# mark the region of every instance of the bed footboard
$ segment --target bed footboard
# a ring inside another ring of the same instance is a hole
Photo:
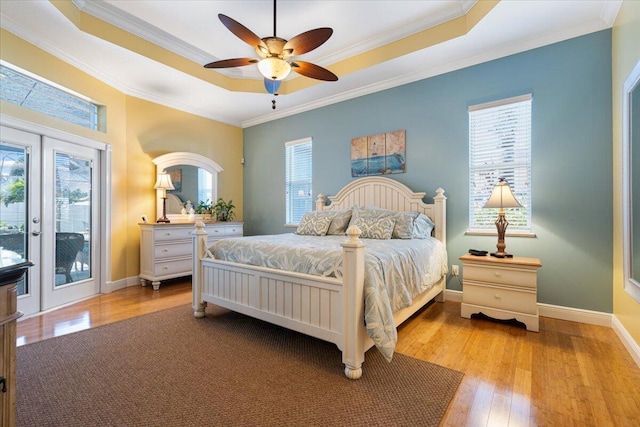
[[[314,276],[293,272],[282,271],[264,267],[245,265],[214,259],[207,249],[207,236],[202,223],[197,223],[193,236],[194,263],[192,277],[194,317],[205,317],[205,310],[207,302],[336,344],[341,351],[347,378],[356,379],[362,375],[362,366],[365,351],[373,345],[367,338],[364,322],[364,245],[359,238],[360,230],[356,227],[348,229],[349,239],[343,243],[343,279]]]

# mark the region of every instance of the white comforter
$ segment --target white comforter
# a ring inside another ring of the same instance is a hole
[[[387,360],[391,360],[397,341],[397,333],[393,319],[393,312],[410,305],[413,298],[435,284],[447,271],[447,253],[442,243],[435,238],[406,240],[402,239],[381,240],[362,239],[365,244],[365,276],[364,287],[365,309],[365,321],[368,334]],[[233,238],[217,241],[210,249],[211,253],[217,259],[315,275],[342,278],[343,251],[340,243],[345,242],[345,236],[303,236],[290,233],[287,234]]]

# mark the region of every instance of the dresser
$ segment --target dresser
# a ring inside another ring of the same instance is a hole
[[[192,233],[195,228],[195,223],[140,223],[141,234],[140,249],[140,279],[143,287],[150,281],[155,291],[159,289],[161,281],[169,279],[191,275],[193,264],[192,258],[193,238]],[[209,245],[217,240],[228,237],[238,237],[243,235],[243,222],[214,222],[205,224],[205,228],[208,235]]]
[[[0,427],[14,427],[16,423],[16,327],[16,320],[23,315],[17,308],[17,284],[23,276],[26,271],[33,263],[20,259],[9,259],[4,257],[4,250],[0,263]]]
[[[463,271],[463,299],[461,307],[461,317],[470,318],[472,314],[481,313],[492,318],[504,320],[516,319],[526,325],[527,330],[539,332],[539,318],[537,302],[537,270],[542,266],[539,259],[519,257],[507,258],[499,258],[488,256],[475,256],[466,254],[458,258],[462,261]]]

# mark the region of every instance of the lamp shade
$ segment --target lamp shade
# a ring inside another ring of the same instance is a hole
[[[277,57],[269,57],[263,59],[259,61],[258,66],[259,70],[264,77],[268,79],[275,80],[282,80],[288,76],[291,70],[291,65],[284,60]]]
[[[486,203],[482,208],[511,208],[522,207],[513,194],[509,185],[504,178],[500,178],[498,183],[494,187],[493,191],[490,197]]]
[[[158,177],[156,182],[154,186],[154,190],[155,189],[174,190],[175,189],[173,185],[169,174],[163,171],[162,173],[158,174]]]

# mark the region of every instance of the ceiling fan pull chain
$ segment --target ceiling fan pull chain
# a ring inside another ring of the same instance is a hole
[[[274,0],[274,5],[273,22],[273,35],[274,39],[277,35],[276,30],[276,0]],[[275,100],[274,101],[275,103]]]

